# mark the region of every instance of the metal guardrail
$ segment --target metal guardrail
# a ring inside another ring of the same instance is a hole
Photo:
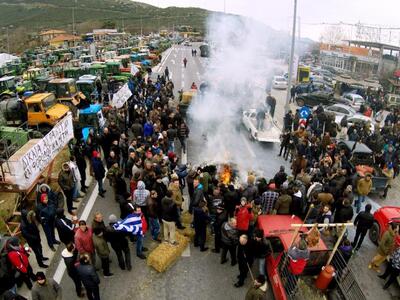
[[[342,256],[339,251],[335,253],[331,262],[336,271],[336,275],[334,279],[340,292],[343,299],[348,300],[367,300],[359,285],[354,274],[349,266]]]

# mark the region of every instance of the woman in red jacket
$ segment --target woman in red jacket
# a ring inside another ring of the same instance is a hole
[[[32,284],[31,280],[36,281],[36,276],[34,275],[32,267],[30,265],[28,258],[29,254],[20,243],[18,237],[13,236],[9,239],[7,243],[7,248],[8,252],[7,257],[13,267],[19,272],[21,280],[25,282],[28,288],[31,289],[33,285]]]
[[[236,207],[235,214],[235,215],[237,222],[237,227],[236,227],[239,232],[239,235],[244,234],[248,234],[249,225],[251,220],[253,219],[253,215],[252,211],[251,204],[248,204],[246,198],[242,197],[240,201],[240,205]]]

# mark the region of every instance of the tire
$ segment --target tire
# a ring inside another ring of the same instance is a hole
[[[305,105],[305,101],[302,99],[297,99],[296,101],[298,106],[302,107],[303,106]]]
[[[379,224],[375,221],[372,226],[369,230],[369,237],[372,242],[377,245],[378,243],[380,232],[380,228]]]

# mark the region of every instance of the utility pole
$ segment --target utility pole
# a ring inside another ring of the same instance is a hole
[[[141,38],[143,35],[143,28],[142,19],[142,15],[140,18],[141,29],[140,33],[141,31]]]
[[[297,0],[294,0],[294,11],[293,20],[292,35],[291,48],[289,66],[288,81],[288,85],[286,98],[285,109],[285,115],[289,110],[289,103],[291,95],[290,93],[292,82],[293,65],[294,59],[295,42],[296,36],[296,25],[297,17],[296,19],[297,9]]]

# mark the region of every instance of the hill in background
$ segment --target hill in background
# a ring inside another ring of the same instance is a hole
[[[133,33],[156,31],[160,29],[172,29],[177,25],[188,25],[199,31],[204,31],[206,18],[210,12],[199,8],[189,8],[169,7],[164,9],[142,3],[125,0],[15,0],[0,0],[0,29],[10,25],[10,49],[15,50],[20,50],[20,44],[28,39],[29,34],[34,34],[46,29],[63,29],[69,32],[73,31],[72,25],[73,21],[73,10],[76,26],[76,30],[78,34],[90,31],[94,28],[113,27]],[[6,30],[3,29],[1,35],[3,35],[2,48],[6,42]]]

